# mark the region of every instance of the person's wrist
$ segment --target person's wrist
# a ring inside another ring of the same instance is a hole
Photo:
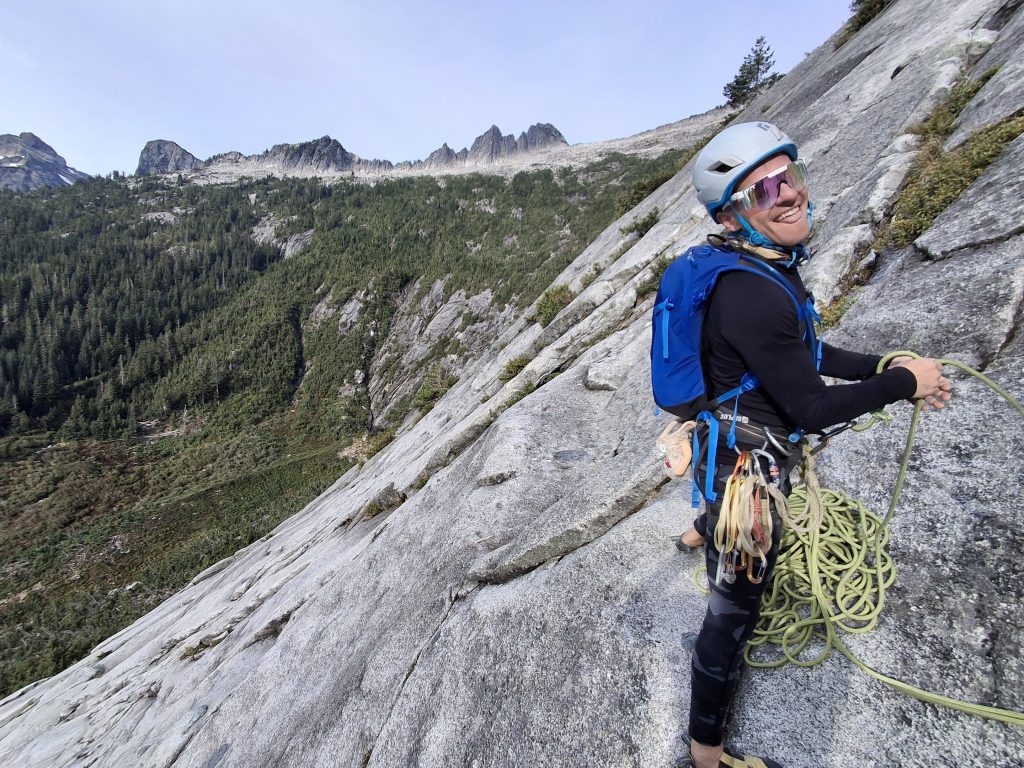
[[[898,391],[893,393],[897,400],[912,400],[917,390],[917,378],[914,372],[904,366],[893,366],[890,364],[883,373],[890,381],[890,386],[895,388]]]

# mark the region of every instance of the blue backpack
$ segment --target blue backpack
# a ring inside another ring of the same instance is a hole
[[[782,288],[793,301],[797,316],[804,328],[803,335],[814,357],[816,366],[820,368],[821,345],[817,338],[815,324],[821,322],[810,297],[802,304],[785,277],[767,263],[741,252],[707,245],[690,248],[670,264],[662,277],[652,315],[651,376],[655,402],[660,407],[682,418],[708,422],[710,428],[708,465],[713,468],[719,422],[710,413],[726,401],[734,399],[734,418],[740,395],[759,386],[759,380],[749,372],[744,374],[738,386],[717,396],[708,393],[701,363],[701,331],[707,303],[719,276],[725,271],[745,271],[761,276]],[[704,495],[710,501],[714,501],[713,473],[709,470]],[[731,447],[735,445],[735,417],[726,442]],[[699,453],[699,445],[695,440],[694,461]],[[801,433],[794,433],[790,440],[800,440]]]

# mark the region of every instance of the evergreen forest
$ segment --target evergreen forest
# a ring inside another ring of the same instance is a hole
[[[196,573],[269,533],[354,465],[382,447],[404,420],[430,408],[459,373],[441,367],[442,354],[462,351],[450,339],[410,372],[422,382],[415,394],[389,404],[383,417],[371,398],[370,383],[402,370],[401,359],[380,359],[397,315],[441,280],[444,293],[492,291],[491,310],[529,307],[595,236],[680,168],[687,155],[680,149],[650,160],[616,154],[583,168],[521,172],[510,178],[480,174],[367,181],[272,178],[203,186],[176,179],[113,176],[25,194],[0,192],[0,630],[0,696],[59,671],[184,586]],[[360,311],[348,326],[314,320],[317,311],[354,302]],[[301,233],[309,245],[286,258],[283,243]]]

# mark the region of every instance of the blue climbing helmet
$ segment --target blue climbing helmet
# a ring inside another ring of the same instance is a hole
[[[794,161],[798,159],[797,145],[789,136],[772,124],[760,121],[730,125],[713,137],[698,154],[693,164],[692,179],[699,201],[704,204],[710,216],[717,221],[717,216],[728,204],[739,182],[748,172],[774,155],[784,154]],[[773,241],[751,227],[744,217],[733,210],[744,231],[742,237],[755,246],[779,248]],[[812,214],[810,205],[807,215],[810,223]],[[801,248],[800,259],[807,257]]]

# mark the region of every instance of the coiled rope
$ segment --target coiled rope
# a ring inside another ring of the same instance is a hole
[[[807,668],[823,662],[835,648],[860,669],[881,682],[922,701],[1019,726],[1024,726],[1024,713],[971,703],[929,692],[879,672],[858,659],[842,640],[839,632],[866,633],[875,627],[884,604],[886,590],[896,579],[895,564],[885,549],[889,539],[889,526],[903,488],[922,407],[920,400],[915,406],[893,496],[886,514],[882,519],[843,493],[820,488],[811,451],[805,446],[801,473],[803,481],[788,498],[788,505],[778,505],[786,524],[771,585],[763,597],[759,624],[745,652],[745,661],[754,668],[774,668],[790,663]],[[982,381],[1024,416],[1024,406],[987,376],[958,361],[941,358],[940,365],[954,367]],[[770,645],[777,646],[780,656],[768,661],[756,660],[751,654]],[[876,423],[892,421],[883,410],[853,429],[862,431]],[[897,356],[921,357],[913,352],[901,350],[884,356],[878,366],[879,373]]]

